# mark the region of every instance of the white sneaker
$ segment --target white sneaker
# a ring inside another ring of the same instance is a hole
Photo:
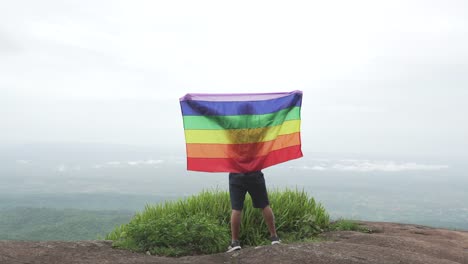
[[[234,252],[232,251],[240,250],[241,248],[240,243],[237,239],[236,241],[232,241],[232,242],[228,248],[229,249],[225,252],[227,253]]]
[[[279,237],[275,236],[276,237],[272,237],[270,238],[271,242],[271,245],[280,244],[281,244],[281,239],[280,241]]]

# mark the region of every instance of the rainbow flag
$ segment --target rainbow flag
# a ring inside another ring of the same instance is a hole
[[[273,165],[302,157],[300,131],[300,114],[302,99],[302,91],[294,91],[286,93],[227,94],[187,94],[180,98],[185,133],[187,160],[187,169],[193,171],[216,172],[246,172],[257,171]]]

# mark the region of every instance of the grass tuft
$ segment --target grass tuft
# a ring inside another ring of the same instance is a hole
[[[155,255],[176,256],[199,254],[209,254],[224,251],[229,243],[230,237],[230,215],[231,211],[229,193],[225,191],[214,190],[202,192],[183,200],[171,201],[155,205],[147,205],[144,211],[136,214],[128,224],[116,227],[106,238],[114,241],[113,245],[117,247],[142,252],[148,251]],[[330,219],[323,206],[317,203],[303,191],[287,189],[282,191],[276,190],[269,192],[270,203],[276,217],[275,221],[278,234],[284,242],[304,241],[312,239],[316,235],[329,227]],[[241,225],[240,239],[244,246],[255,246],[269,243],[269,234],[260,210],[253,208],[250,196],[246,196]]]
[[[351,220],[344,219],[340,219],[330,224],[329,230],[332,231],[354,231],[366,233],[370,233],[372,231],[367,228],[361,224]]]

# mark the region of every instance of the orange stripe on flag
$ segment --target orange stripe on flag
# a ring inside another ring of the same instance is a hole
[[[187,144],[187,157],[194,158],[219,158],[242,159],[254,157],[264,156],[273,151],[301,144],[300,136],[300,132],[283,135],[278,136],[275,140],[263,142],[242,144],[195,144],[197,143]]]

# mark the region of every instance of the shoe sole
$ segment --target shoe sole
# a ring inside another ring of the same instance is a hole
[[[242,249],[241,248],[241,246],[236,246],[232,248],[225,252],[228,253],[233,252],[234,251]]]
[[[281,244],[281,242],[279,241],[274,241],[270,243],[272,244],[270,245]]]

